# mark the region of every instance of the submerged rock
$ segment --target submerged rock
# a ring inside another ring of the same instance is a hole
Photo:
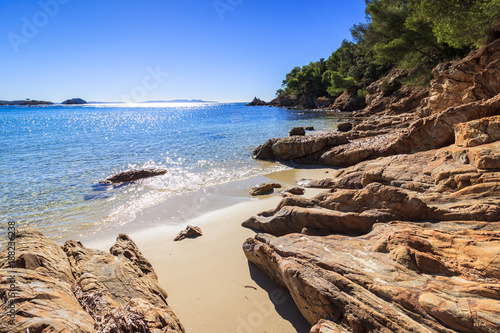
[[[175,238],[174,241],[178,241],[182,240],[186,238],[195,238],[203,235],[202,231],[200,227],[188,225],[185,230],[181,231]]]
[[[6,302],[2,302],[0,306],[1,317],[0,332],[134,332],[184,332],[182,325],[167,304],[167,294],[158,284],[158,280],[151,264],[142,255],[134,242],[126,234],[121,234],[109,253],[85,248],[79,241],[67,241],[62,247],[31,227],[18,227],[16,234],[15,269],[10,267],[7,248],[0,255],[0,279],[5,283],[10,275],[15,275],[16,297],[16,317],[10,326]],[[6,296],[9,292],[10,284],[0,283],[0,293]]]
[[[150,168],[146,169],[133,169],[122,172],[110,177],[100,183],[113,184],[118,184],[126,182],[129,182],[145,178],[147,178],[166,174],[168,171],[165,169]]]

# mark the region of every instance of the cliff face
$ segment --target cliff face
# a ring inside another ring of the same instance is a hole
[[[7,302],[3,302],[0,306],[1,315],[0,332],[45,332],[184,332],[183,327],[167,304],[167,294],[158,284],[156,275],[150,263],[144,258],[135,244],[128,236],[121,234],[109,253],[85,248],[79,241],[68,241],[62,247],[30,227],[19,227],[16,232],[15,268],[10,268],[9,250],[5,249],[0,255],[0,294],[4,300],[15,300],[16,315],[11,318]],[[14,289],[15,297],[11,295]]]
[[[500,185],[500,39],[458,61],[438,66],[434,71],[434,79],[429,90],[398,90],[400,99],[380,94],[381,81],[372,86],[367,97],[368,106],[356,115],[368,117],[360,121],[353,117],[353,128],[349,132],[270,140],[256,150],[256,155],[265,150],[267,159],[290,159],[296,162],[342,167],[330,178],[319,180],[302,180],[300,185],[328,189],[310,200],[293,196],[285,197],[274,210],[263,212],[245,221],[242,225],[264,232],[244,242],[243,249],[247,258],[279,285],[289,290],[305,318],[313,325],[312,332],[500,332]]]

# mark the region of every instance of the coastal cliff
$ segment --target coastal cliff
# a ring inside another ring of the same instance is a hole
[[[79,241],[67,241],[62,247],[31,227],[19,227],[15,234],[16,251],[6,248],[0,254],[0,294],[4,300],[14,300],[15,315],[11,316],[8,306],[10,302],[3,301],[0,307],[1,315],[0,332],[45,332],[184,332],[184,328],[167,304],[167,294],[158,284],[158,279],[151,264],[144,258],[135,244],[126,234],[120,234],[109,253],[85,248]]]
[[[500,40],[496,40],[460,60],[440,65],[433,70],[434,78],[429,88],[399,87],[395,94],[383,96],[379,89],[387,77],[373,83],[366,98],[367,106],[352,116],[352,130],[345,133],[335,132],[318,136],[291,137],[269,140],[254,151],[254,158],[273,160],[291,160],[299,164],[318,164],[340,168],[329,178],[313,180],[305,179],[298,183],[303,186],[325,188],[324,192],[311,199],[289,196],[283,199],[275,209],[263,212],[244,221],[243,226],[264,232],[244,242],[243,249],[248,259],[280,286],[288,290],[302,313],[313,327],[310,332],[495,332],[500,330],[500,74]]]

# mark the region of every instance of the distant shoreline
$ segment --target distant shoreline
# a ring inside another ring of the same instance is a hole
[[[60,103],[55,103],[50,101],[34,100],[27,99],[25,100],[16,100],[10,101],[4,100],[0,100],[0,106],[28,106],[51,105],[73,105],[96,104],[128,104],[125,102],[118,101],[114,102],[105,102],[93,101],[87,102],[83,100],[79,99],[74,99],[66,100]],[[219,103],[218,101],[208,101],[196,99],[189,100],[185,99],[176,99],[174,100],[156,100],[141,102],[136,103],[141,104],[166,103],[208,103],[212,104]],[[75,100],[80,100],[77,102],[71,102]]]

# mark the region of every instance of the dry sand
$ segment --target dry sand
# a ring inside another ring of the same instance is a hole
[[[210,197],[217,209],[213,210],[210,203],[205,208],[209,213],[199,212],[198,216],[186,220],[182,225],[157,227],[129,233],[147,259],[151,262],[159,278],[160,285],[169,293],[168,303],[184,325],[187,332],[200,333],[223,332],[227,333],[262,332],[288,333],[293,332],[309,332],[310,326],[298,310],[289,293],[278,287],[254,266],[248,263],[242,249],[243,240],[256,234],[254,231],[241,227],[241,222],[261,211],[274,208],[281,199],[280,191],[295,185],[299,178],[323,179],[331,175],[332,169],[313,169],[292,169],[274,173],[242,183],[246,192],[251,181],[273,180],[281,183],[284,188],[275,190],[274,194],[251,199],[248,194],[242,195],[242,185],[237,188],[234,199],[226,193]],[[203,236],[174,243],[173,238],[187,224],[197,225],[203,229]],[[167,207],[155,207],[139,217],[139,224],[162,219],[158,215],[168,212]],[[112,244],[110,240],[85,245],[107,251]],[[305,196],[310,197],[321,191],[307,188]],[[160,205],[173,206],[171,202]]]

